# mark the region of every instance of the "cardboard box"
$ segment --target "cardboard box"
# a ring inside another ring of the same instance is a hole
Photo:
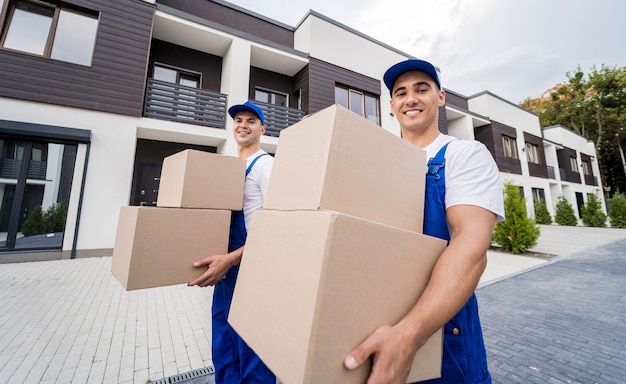
[[[221,155],[195,150],[185,150],[165,158],[163,163],[157,200],[157,207],[196,208],[242,210],[246,160],[235,157]]]
[[[131,290],[186,283],[200,276],[206,269],[193,267],[193,262],[213,254],[222,254],[227,252],[231,212],[226,210],[206,210],[128,206],[121,207],[112,259],[111,271],[126,290]]]
[[[364,366],[355,371],[349,371],[343,367],[343,359],[378,326],[395,324],[413,307],[426,285],[435,262],[447,244],[444,240],[330,211],[281,211],[259,210],[254,212],[230,311],[229,322],[272,371],[286,384],[331,383],[364,384],[372,366]],[[417,353],[410,376],[410,382],[440,377],[443,337],[440,329]]]
[[[333,105],[281,131],[267,192],[264,202],[264,208],[278,210],[331,210],[422,233],[423,211],[426,165],[426,155],[424,151],[343,107]]]

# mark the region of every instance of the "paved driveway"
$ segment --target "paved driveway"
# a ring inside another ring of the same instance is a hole
[[[491,372],[495,383],[609,383],[613,384],[626,382],[626,240],[619,240],[572,254],[527,272],[480,288],[477,292]]]

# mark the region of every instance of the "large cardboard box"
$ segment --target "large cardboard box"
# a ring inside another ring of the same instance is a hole
[[[185,150],[164,158],[157,200],[157,206],[162,207],[192,208],[242,210],[246,163],[244,159],[194,150]]]
[[[207,210],[127,206],[121,207],[113,253],[111,271],[126,290],[131,290],[186,283],[200,276],[206,269],[193,267],[193,262],[212,254],[222,254],[227,252],[231,212],[227,210]]]
[[[286,384],[331,383],[364,384],[372,366],[364,366],[355,371],[349,371],[343,367],[343,359],[378,326],[395,324],[413,307],[426,285],[435,262],[447,244],[444,240],[330,211],[282,211],[261,210],[254,212],[230,311],[229,322],[274,373]],[[409,379],[413,382],[441,376],[442,340],[441,329],[417,352]]]
[[[425,151],[337,104],[314,114],[281,132],[271,176],[263,208],[279,210],[331,210],[422,233],[426,156]]]

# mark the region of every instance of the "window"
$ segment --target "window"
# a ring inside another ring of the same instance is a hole
[[[570,164],[572,172],[578,173],[579,172],[577,162],[575,157],[570,157]]]
[[[591,176],[592,175],[590,163],[588,161],[584,161],[583,159],[582,164],[583,174]]]
[[[516,142],[515,138],[503,135],[502,138],[504,154],[505,158],[506,157],[517,159],[519,158],[518,155],[517,149]]]
[[[284,107],[288,107],[288,95],[286,94],[259,88],[255,88],[255,100],[261,102],[265,103],[279,106]]]
[[[335,86],[335,103],[343,106],[377,124],[380,125],[379,112],[379,98],[374,95],[370,95],[358,90],[340,86]]]
[[[532,194],[533,202],[537,202],[540,200],[545,201],[545,193],[543,189],[537,188],[532,188]]]
[[[169,67],[159,64],[155,64],[154,69],[154,79],[184,86],[194,88],[199,88],[201,79],[200,75],[186,71],[175,68]]]
[[[528,162],[538,164],[540,163],[538,153],[538,146],[530,143],[525,143],[525,148],[527,159]]]
[[[98,22],[97,14],[88,14],[82,11],[40,0],[0,0],[4,2],[4,8],[0,24],[2,28],[2,47],[41,56],[87,66],[91,65],[94,48]]]

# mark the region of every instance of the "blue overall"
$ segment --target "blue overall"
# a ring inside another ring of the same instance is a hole
[[[223,279],[215,285],[214,290],[212,308],[212,356],[215,369],[215,384],[224,384],[251,383],[258,384],[276,384],[276,379],[274,375],[231,327],[227,321],[235,285],[239,269],[239,264],[231,268]],[[247,235],[243,211],[232,211],[231,224],[228,252],[241,248],[245,243]],[[246,170],[246,177],[257,160],[266,153],[258,156],[253,160]]]
[[[442,374],[442,378],[420,382],[431,384],[491,384],[491,377],[487,368],[487,361],[478,311],[476,296],[474,293],[462,308],[444,327],[444,336]],[[424,234],[440,238],[449,241],[450,237],[446,218],[445,205],[445,154],[448,143],[435,156],[429,160],[426,181],[426,189],[424,219]]]

